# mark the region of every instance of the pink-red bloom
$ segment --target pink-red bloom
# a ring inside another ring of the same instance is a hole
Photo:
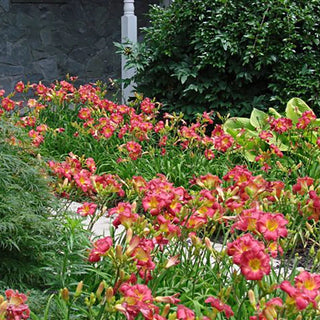
[[[227,253],[228,255],[233,257],[233,262],[238,265],[242,264],[241,263],[241,258],[242,254],[248,251],[253,249],[257,251],[263,250],[261,251],[265,251],[265,247],[262,242],[258,241],[250,234],[245,234],[234,241],[230,243],[227,243]]]
[[[307,111],[306,110],[298,120],[297,124],[296,125],[297,128],[302,130],[306,128],[312,120],[315,120],[316,118],[315,114],[310,110]]]
[[[270,122],[270,125],[271,129],[280,134],[281,134],[289,130],[292,126],[292,120],[288,118],[279,118],[277,119],[271,118],[269,124]]]
[[[21,81],[19,81],[15,86],[15,91],[19,93],[22,93],[25,88],[25,86],[23,82]]]
[[[220,312],[224,312],[227,319],[228,319],[235,314],[234,313],[229,305],[228,305],[224,303],[219,299],[212,296],[209,296],[205,301],[205,303],[210,303],[212,307],[216,309]]]
[[[84,204],[77,209],[77,213],[84,217],[89,215],[93,215],[95,213],[97,206],[97,205],[93,203],[85,202]]]
[[[271,269],[270,266],[270,259],[268,255],[262,250],[258,250],[255,248],[244,252],[241,256],[240,261],[240,265],[241,271],[247,280],[262,280],[263,276],[269,274]]]
[[[280,285],[280,289],[288,294],[288,299],[294,302],[297,309],[300,310],[304,310],[310,304],[315,308],[317,308],[317,304],[316,299],[320,294],[320,275],[316,274],[312,274],[306,271],[302,271],[295,279],[295,287],[287,280],[283,281]]]
[[[30,311],[28,305],[25,304],[26,300],[27,302],[27,297],[23,293],[19,293],[16,289],[16,291],[9,289],[4,292],[6,293],[5,294],[7,299],[7,306],[5,316],[6,314],[6,320],[17,320],[28,319],[30,315]]]
[[[148,320],[152,320],[154,315],[159,313],[159,308],[153,304],[154,300],[153,296],[151,291],[146,285],[138,284],[132,286],[127,284],[123,284],[119,289],[119,291],[123,296],[123,301],[120,306],[115,307],[126,316],[127,320],[132,320],[136,319],[140,312],[144,318]]]
[[[313,185],[314,181],[314,179],[310,177],[306,176],[305,177],[301,177],[297,179],[297,183],[296,184],[292,186],[292,189],[293,193],[303,195],[309,191],[309,187]]]
[[[11,111],[13,110],[15,106],[15,102],[12,100],[8,98],[4,98],[1,102],[1,104],[4,110],[5,109],[7,111]]]
[[[113,241],[111,237],[109,236],[97,240],[93,245],[93,248],[90,253],[89,256],[88,260],[91,262],[96,262],[100,261],[100,258],[106,254],[108,252],[112,245]]]
[[[177,319],[180,320],[195,320],[195,315],[194,311],[188,308],[183,305],[179,304],[177,308]]]
[[[284,217],[282,214],[277,214],[265,213],[261,215],[260,216],[257,222],[257,227],[258,231],[262,234],[267,241],[271,240],[275,241],[281,237],[286,237],[288,233],[287,228],[286,230],[286,225],[288,222]]]

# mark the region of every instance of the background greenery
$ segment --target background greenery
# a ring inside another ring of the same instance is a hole
[[[143,29],[144,37],[142,43],[130,49],[127,45],[121,47],[128,59],[128,67],[134,67],[138,70],[135,78],[137,90],[150,97],[155,97],[164,104],[169,111],[182,111],[189,115],[209,109],[238,116],[248,115],[254,107],[265,110],[269,107],[284,108],[285,102],[294,96],[300,97],[309,104],[317,114],[320,110],[320,98],[318,92],[320,81],[319,71],[320,65],[320,53],[319,49],[320,37],[319,17],[320,11],[319,1],[257,0],[250,1],[244,0],[175,0],[166,10],[154,5],[150,11],[151,26]]]

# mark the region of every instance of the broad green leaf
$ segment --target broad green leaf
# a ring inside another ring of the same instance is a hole
[[[182,75],[180,79],[181,83],[183,84],[187,81],[188,77],[188,75],[184,74],[186,75]]]
[[[298,98],[292,98],[287,104],[285,112],[286,113],[286,117],[292,120],[294,122],[292,123],[297,123],[303,112],[308,111],[312,111],[312,110],[302,99]]]
[[[246,128],[244,129],[254,130],[255,128],[251,125],[250,120],[249,118],[234,117],[229,119],[224,123],[223,127],[226,131],[229,128],[235,129],[239,129]]]
[[[309,172],[310,177],[317,179],[320,177],[320,164],[319,157],[318,159],[314,159],[314,162],[313,160],[310,170],[310,174]]]
[[[314,126],[316,127],[320,126],[320,119],[319,118],[315,120],[314,121]]]
[[[253,127],[258,128],[264,128],[267,123],[267,121],[268,115],[264,112],[255,108],[254,108],[251,114],[250,118],[250,122]]]
[[[279,139],[279,137],[277,138],[274,136],[270,138],[267,139],[269,139],[269,143],[268,143],[269,145],[272,144],[276,145],[281,151],[286,151],[291,147]]]
[[[239,132],[239,129],[228,128],[224,128],[224,130],[234,138],[236,139],[237,136]]]
[[[277,119],[281,117],[281,114],[277,112],[274,108],[269,108],[268,110],[271,115],[273,116]]]
[[[244,155],[246,159],[250,162],[254,162],[257,155],[253,152],[248,150],[244,150]]]

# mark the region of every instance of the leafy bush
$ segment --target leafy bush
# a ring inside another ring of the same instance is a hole
[[[0,264],[1,286],[6,287],[13,284],[17,287],[27,286],[40,287],[52,277],[52,270],[46,271],[43,267],[49,267],[59,247],[58,240],[61,234],[61,229],[56,218],[52,216],[49,209],[54,203],[48,187],[48,181],[41,176],[38,164],[19,147],[7,143],[6,139],[9,134],[8,127],[1,123],[0,132],[0,255],[1,259]]]
[[[134,79],[137,84],[137,90],[164,103],[169,111],[182,111],[188,115],[210,109],[238,116],[248,115],[254,107],[264,110],[271,106],[280,108],[293,96],[297,96],[309,102],[313,102],[312,108],[318,113],[320,109],[320,98],[318,92],[320,81],[319,71],[320,65],[319,44],[320,40],[319,13],[319,2],[302,0],[297,1],[259,0],[250,1],[238,0],[223,1],[219,0],[175,0],[167,10],[154,5],[150,11],[151,26],[144,29],[144,41],[130,50],[126,44],[122,48],[128,59],[128,67],[134,67],[138,70]]]

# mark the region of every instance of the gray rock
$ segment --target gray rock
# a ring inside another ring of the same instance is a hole
[[[58,67],[57,66],[57,62],[55,56],[53,56],[34,62],[38,65],[39,69],[37,70],[40,70],[44,78],[52,81],[53,80],[59,77]]]
[[[52,42],[52,27],[48,26],[40,30],[40,38],[43,45],[43,47],[49,46]]]
[[[3,11],[8,12],[10,7],[10,3],[9,0],[0,0],[0,7]],[[1,14],[1,10],[0,12]]]
[[[22,77],[24,69],[22,66],[18,66],[2,63],[0,63],[0,77],[9,76],[16,76],[18,75]]]
[[[106,82],[109,76],[120,77],[120,56],[116,54],[113,45],[114,40],[120,42],[120,19],[123,12],[123,0],[66,0],[65,4],[43,3],[14,3],[9,0],[0,0],[0,87],[7,87],[12,89],[18,77],[34,82],[43,81],[51,82],[54,78],[63,79],[68,72],[77,75],[85,81],[100,79]],[[138,22],[140,26],[145,24],[146,18],[142,14],[148,10],[149,3],[154,3],[159,0],[136,0],[136,10],[138,17]]]
[[[107,45],[105,38],[103,38],[105,37],[101,38],[96,42],[95,42],[94,46],[98,49],[102,49],[106,47]]]

